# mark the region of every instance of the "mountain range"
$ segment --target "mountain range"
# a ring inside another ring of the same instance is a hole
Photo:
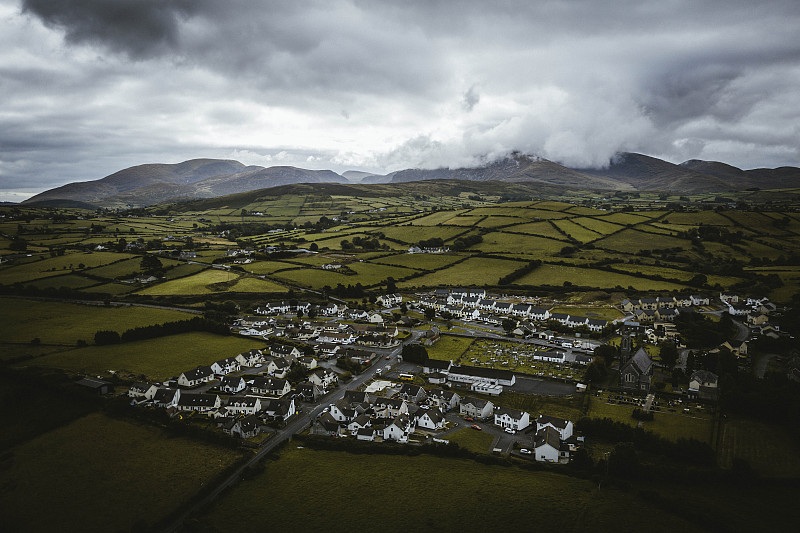
[[[800,167],[744,170],[721,162],[691,160],[677,165],[654,157],[627,152],[617,154],[605,168],[570,168],[545,159],[517,154],[473,168],[406,169],[382,175],[353,171],[338,174],[330,170],[310,170],[287,166],[262,167],[245,165],[237,161],[213,159],[195,159],[176,164],[145,164],[124,169],[98,180],[72,183],[43,192],[23,202],[27,204],[66,205],[71,202],[101,207],[146,206],[175,201],[217,197],[260,189],[301,183],[378,184],[392,184],[430,180],[458,180],[540,184],[570,189],[641,191],[651,190],[690,194],[695,193],[724,192],[754,188],[767,189],[800,187]]]

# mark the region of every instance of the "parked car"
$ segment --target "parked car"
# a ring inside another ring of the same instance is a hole
[[[465,422],[466,421],[470,421],[470,422],[474,421],[474,418],[472,417],[464,417]]]
[[[479,426],[475,424],[474,424],[470,427],[473,429],[477,430],[481,430],[483,429]]]
[[[525,454],[532,454],[532,452],[530,450],[526,449],[522,449],[521,448],[520,453]]]
[[[515,434],[515,431],[513,429],[509,428],[505,428],[504,431],[509,434]]]

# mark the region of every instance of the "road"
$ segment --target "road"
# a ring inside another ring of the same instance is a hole
[[[376,371],[385,365],[374,364],[347,384],[341,384],[335,389],[322,397],[312,409],[306,411],[289,422],[286,427],[276,432],[274,436],[263,445],[256,454],[217,486],[204,498],[196,503],[162,531],[169,532],[177,531],[187,519],[214,500],[226,489],[238,482],[243,471],[261,460],[274,449],[295,434],[300,432],[307,428],[316,417],[320,415],[325,407],[342,399],[347,390],[356,390],[374,377]],[[390,352],[387,364],[395,364],[402,349],[402,344]],[[419,335],[412,335],[405,342],[413,342]]]

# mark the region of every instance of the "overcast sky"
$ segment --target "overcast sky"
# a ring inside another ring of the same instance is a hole
[[[93,180],[132,165],[155,162],[174,163],[197,157],[227,158],[264,166],[288,164],[306,168],[384,172],[411,167],[463,166],[518,150],[570,165],[603,166],[616,151],[637,151],[678,163],[691,158],[724,161],[743,168],[800,165],[800,2],[796,0],[700,0],[406,1],[123,0],[0,0],[0,200],[18,200],[66,182]]]

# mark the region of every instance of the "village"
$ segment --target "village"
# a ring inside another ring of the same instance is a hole
[[[757,335],[781,335],[768,319],[778,309],[766,299],[741,301],[733,294],[721,294],[717,302],[705,296],[624,299],[619,306],[625,317],[614,321],[551,311],[523,298],[492,295],[481,289],[441,289],[409,298],[396,294],[379,295],[370,311],[332,302],[320,306],[300,301],[267,303],[255,309],[255,315],[239,317],[233,326],[238,334],[268,341],[270,345],[189,369],[165,383],[134,383],[127,392],[132,404],[165,410],[170,416],[207,418],[220,431],[261,446],[292,422],[303,418],[302,432],[372,442],[395,442],[405,444],[448,443],[448,436],[463,429],[486,432],[493,437],[486,452],[512,454],[550,463],[566,463],[584,443],[584,437],[574,429],[576,421],[504,406],[496,400],[505,391],[566,397],[587,392],[586,372],[602,342],[615,335],[619,340],[618,382],[605,391],[593,392],[610,404],[629,404],[646,415],[668,405],[671,412],[689,411],[675,395],[713,407],[718,395],[718,377],[710,370],[692,370],[688,388],[660,400],[653,379],[662,364],[654,359],[641,343],[672,342],[684,355],[677,363],[687,369],[685,351],[673,322],[682,311],[694,308],[709,313],[728,313],[741,319],[742,341],[727,340],[715,350],[726,349],[743,362],[747,360],[747,341]],[[466,356],[466,360],[405,357],[411,347],[435,347],[444,335],[471,336],[488,357]],[[522,365],[544,365],[545,371],[518,372]],[[396,312],[401,308],[418,311],[418,319]],[[431,323],[436,315],[450,325]]]

